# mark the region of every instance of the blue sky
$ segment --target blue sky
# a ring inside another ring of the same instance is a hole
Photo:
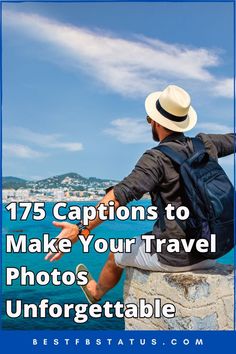
[[[31,179],[37,179],[72,171],[87,177],[94,176],[105,178],[121,179],[131,171],[135,163],[145,150],[155,145],[151,137],[150,127],[145,122],[144,99],[150,92],[162,90],[170,83],[180,85],[191,94],[193,106],[198,114],[198,126],[189,134],[194,136],[197,132],[222,133],[233,131],[233,3],[164,3],[3,3],[3,175],[11,175]],[[233,158],[229,157],[221,163],[232,177],[233,165]]]

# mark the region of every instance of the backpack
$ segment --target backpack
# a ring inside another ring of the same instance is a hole
[[[182,196],[183,204],[189,209],[190,213],[189,217],[186,221],[186,225],[176,218],[176,221],[184,231],[187,237],[197,240],[200,238],[206,239],[210,242],[211,234],[216,234],[216,252],[210,252],[210,250],[205,253],[200,254],[207,259],[215,259],[224,255],[234,247],[234,188],[226,174],[222,168],[215,159],[211,158],[209,154],[206,152],[204,144],[200,138],[191,138],[193,145],[193,152],[191,156],[186,158],[185,152],[177,152],[166,145],[160,144],[155,148],[170,158],[178,169],[180,176],[181,187],[183,191]],[[162,233],[165,229],[164,213],[163,203],[159,195],[158,201],[160,226]]]

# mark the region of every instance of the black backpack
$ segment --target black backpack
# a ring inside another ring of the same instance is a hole
[[[176,164],[180,175],[180,181],[183,192],[183,205],[189,208],[190,214],[185,226],[180,220],[176,219],[176,221],[184,230],[187,237],[196,239],[203,238],[210,242],[211,234],[216,234],[216,252],[211,252],[201,253],[202,256],[209,259],[215,259],[224,255],[234,247],[234,189],[229,179],[224,171],[215,159],[211,158],[206,151],[203,143],[200,138],[192,138],[194,152],[188,159],[184,153],[172,150],[169,146],[160,144],[155,148],[171,159],[174,164]],[[159,198],[158,206],[160,207],[159,218],[161,231],[165,231],[165,225],[162,200]]]

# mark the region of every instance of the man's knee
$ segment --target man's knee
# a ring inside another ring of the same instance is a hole
[[[115,262],[114,259],[114,253],[110,252],[108,257],[108,261]]]
[[[114,253],[110,252],[109,256],[108,257],[107,262],[108,266],[112,268],[116,268],[123,269],[123,267],[120,267],[118,263],[117,265],[117,262],[116,262]]]
[[[110,251],[107,261],[107,265],[111,267],[116,266],[114,254],[111,252]]]

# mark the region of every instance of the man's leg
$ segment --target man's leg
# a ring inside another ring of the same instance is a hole
[[[101,272],[97,283],[95,280],[90,280],[86,286],[89,291],[93,297],[97,300],[100,300],[104,294],[114,287],[119,281],[121,277],[123,270],[123,268],[117,266],[114,259],[114,254],[110,253],[108,258]]]

